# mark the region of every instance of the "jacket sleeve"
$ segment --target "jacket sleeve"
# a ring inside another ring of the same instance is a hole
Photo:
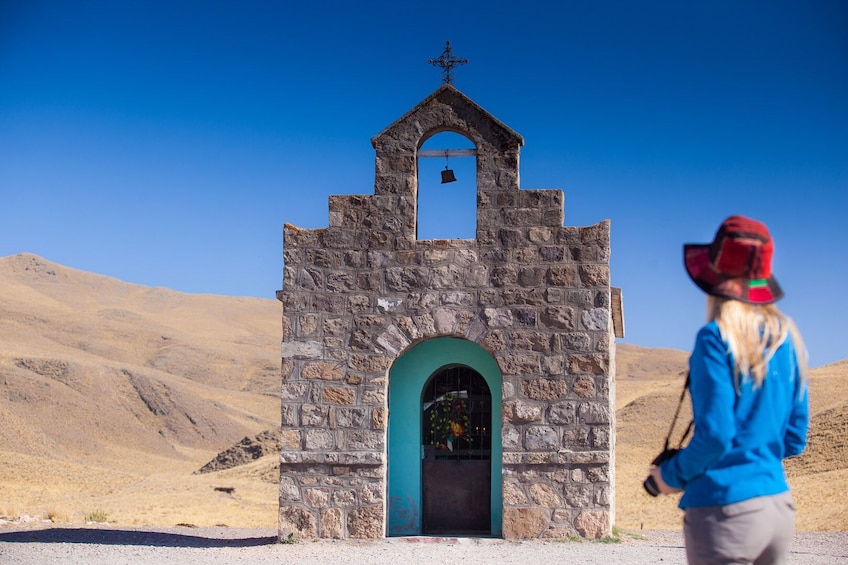
[[[809,421],[809,392],[808,381],[802,378],[796,362],[794,366],[794,377],[796,385],[794,393],[792,409],[790,413],[787,428],[784,437],[784,452],[786,458],[798,455],[803,452],[806,446]]]
[[[670,487],[683,489],[692,480],[703,473],[731,447],[733,437],[737,434],[734,414],[735,392],[732,375],[732,362],[715,323],[704,326],[699,332],[690,361],[690,393],[693,408],[694,432],[690,443],[673,458],[661,465],[662,478]]]

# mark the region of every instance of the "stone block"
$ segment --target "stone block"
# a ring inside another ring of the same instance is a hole
[[[365,424],[368,412],[366,407],[358,407],[340,408],[334,409],[336,425],[341,428],[360,428]]]
[[[498,360],[502,373],[508,375],[538,375],[540,368],[539,357],[535,355],[515,354],[499,356]]]
[[[296,450],[301,448],[301,437],[302,433],[300,430],[284,429],[281,432],[281,441],[280,445],[281,449],[285,449]]]
[[[519,270],[517,283],[523,287],[535,287],[541,285],[545,275],[545,270],[537,267],[526,267]]]
[[[329,539],[340,539],[344,538],[343,524],[342,519],[342,511],[337,508],[330,508],[322,511],[320,515],[321,517],[321,530],[320,534],[322,538]]]
[[[303,497],[305,502],[312,508],[321,508],[326,507],[330,499],[330,490],[323,488],[305,488]]]
[[[361,430],[353,429],[355,430],[346,430],[344,434],[344,449],[356,451],[362,450],[367,451],[383,451],[384,435],[381,431]]]
[[[534,503],[540,506],[550,508],[557,508],[561,505],[561,501],[560,497],[554,489],[550,485],[543,483],[535,483],[529,486],[529,490],[530,496]]]
[[[305,449],[310,450],[333,450],[336,448],[335,441],[335,437],[331,430],[325,429],[305,429]]]
[[[358,491],[359,497],[363,504],[369,505],[382,502],[384,499],[383,491],[379,484],[369,483],[362,486]]]
[[[584,510],[578,514],[574,522],[574,527],[581,536],[591,539],[596,539],[610,535],[611,531],[610,517],[608,512],[602,511]]]
[[[558,377],[564,375],[565,370],[564,367],[564,359],[559,355],[550,354],[543,357],[542,362],[542,371],[545,376],[554,377]],[[558,349],[554,340],[551,346],[551,352],[556,353]]]
[[[514,308],[512,311],[514,322],[518,325],[531,328],[536,326],[537,318],[537,311],[531,307],[524,308]]]
[[[539,256],[539,249],[534,246],[532,247],[528,247],[517,249],[513,252],[513,260],[519,264],[529,264],[536,263]]]
[[[345,373],[345,369],[343,365],[339,363],[325,362],[319,362],[307,363],[301,372],[302,379],[312,379],[330,381],[341,381]]]
[[[434,313],[434,321],[436,330],[442,334],[448,334],[452,333],[457,322],[458,313],[455,309],[449,308],[438,308]]]
[[[597,483],[609,483],[609,465],[592,465],[587,470],[587,477],[590,482]]]
[[[510,425],[504,425],[502,431],[502,445],[504,450],[509,449],[517,449],[521,447],[521,436],[518,429]]]
[[[495,266],[490,272],[490,284],[495,287],[503,287],[517,284],[518,272],[515,266],[511,265]]]
[[[298,426],[297,410],[295,406],[291,404],[283,403],[281,405],[281,423],[282,427],[294,427]]]
[[[386,430],[386,423],[387,409],[383,408],[376,408],[372,410],[372,428],[376,430]]]
[[[541,406],[520,401],[508,402],[503,404],[503,415],[504,421],[514,424],[520,424],[540,421],[543,413]]]
[[[599,403],[593,402],[581,402],[578,411],[578,415],[581,423],[593,425],[600,424],[606,424],[610,423],[610,411],[609,407]]]
[[[526,380],[522,382],[522,394],[531,400],[546,401],[555,400],[566,396],[568,392],[568,384],[566,380],[562,379],[552,379],[537,378]]]
[[[531,227],[528,232],[529,240],[535,243],[542,243],[550,241],[553,235],[553,231],[548,227]]]
[[[592,226],[577,228],[580,239],[583,243],[595,242],[609,246],[610,223],[608,219]]]
[[[299,335],[303,337],[311,336],[317,331],[318,327],[319,317],[314,314],[305,314],[299,317]]]
[[[385,371],[391,366],[392,358],[382,355],[374,355],[355,353],[350,356],[350,368],[364,373],[380,373]]]
[[[292,536],[299,539],[316,537],[316,520],[314,515],[310,512],[299,506],[285,505],[281,505],[279,509],[278,531],[280,540],[283,541]]]
[[[547,421],[552,424],[569,425],[573,425],[577,420],[576,411],[577,403],[568,401],[570,402],[560,402],[550,405]]]
[[[487,350],[492,353],[506,349],[506,337],[502,330],[492,330],[489,334],[484,337],[480,344]]]
[[[337,272],[335,273],[331,273],[327,276],[325,285],[327,290],[331,292],[336,292],[340,293],[349,292],[357,288],[357,279],[354,274],[341,272]]]
[[[546,530],[550,522],[549,515],[549,510],[538,508],[513,508],[505,507],[503,513],[503,536],[507,539],[536,539]]]
[[[577,531],[569,524],[557,524],[551,526],[545,530],[541,536],[542,539],[559,540],[569,540],[578,535]]]
[[[581,313],[581,325],[584,329],[589,330],[605,331],[608,330],[610,322],[610,311],[606,308],[595,308]]]
[[[605,507],[609,507],[611,503],[611,487],[603,485],[596,485],[594,489],[594,502],[599,506]]]
[[[461,287],[463,272],[459,267],[452,265],[435,267],[431,270],[430,277],[430,288],[439,289],[449,289]]]
[[[546,275],[546,280],[548,285],[556,287],[561,287],[565,288],[574,287],[577,279],[577,273],[575,267],[572,265],[556,265],[548,268]]]
[[[605,287],[609,286],[609,267],[606,265],[596,265],[591,264],[587,265],[581,265],[579,270],[581,283],[586,287]]]
[[[565,248],[561,246],[543,246],[538,250],[542,261],[550,263],[561,263],[565,258]]]
[[[286,381],[292,374],[295,366],[293,361],[291,359],[287,359],[283,358],[281,364],[281,377],[283,381]]]
[[[556,451],[559,447],[559,438],[557,432],[554,428],[547,426],[529,426],[525,432],[525,438],[524,445],[525,449],[532,451]]]
[[[283,342],[281,346],[281,354],[283,358],[293,358],[300,359],[319,358],[322,352],[323,348],[321,343],[313,341],[305,342]]]
[[[587,427],[579,427],[575,428],[568,428],[562,431],[562,445],[564,449],[575,450],[587,449],[591,447],[590,434],[590,429]]]
[[[591,346],[591,339],[589,334],[581,332],[569,332],[567,333],[560,334],[561,343],[564,350],[570,352],[586,352],[590,350]]]
[[[546,327],[558,329],[562,329],[570,331],[575,329],[575,308],[568,306],[551,306],[544,309],[541,316],[541,321]]]
[[[504,506],[517,506],[525,504],[527,502],[527,498],[523,491],[521,485],[513,481],[505,481],[503,485],[503,502]]]
[[[503,291],[502,296],[503,304],[512,306],[515,305],[541,305],[545,303],[545,293],[538,288],[510,288]]]
[[[301,426],[315,427],[322,426],[327,422],[329,408],[325,406],[306,404],[302,404],[300,411],[300,422]]]
[[[489,328],[503,328],[512,326],[513,322],[512,310],[505,308],[484,308],[483,313],[483,318]]]
[[[281,393],[281,398],[284,402],[288,400],[303,400],[310,388],[308,383],[301,381],[285,381],[282,386]]]
[[[362,375],[348,372],[344,380],[347,384],[352,386],[356,386],[364,382],[364,378]]]
[[[354,538],[365,539],[375,539],[383,537],[384,533],[383,510],[382,506],[367,506],[349,511],[347,523],[349,535]]]
[[[279,493],[280,504],[283,504],[287,502],[297,502],[301,500],[300,490],[296,482],[292,477],[282,476],[280,480]]]
[[[609,360],[607,355],[601,354],[575,354],[567,356],[567,369],[570,374],[589,373],[597,375],[606,375],[609,369]]]
[[[511,333],[510,340],[513,349],[517,351],[532,351],[547,354],[551,353],[551,337],[548,333],[537,331],[532,331],[524,330]]]
[[[351,295],[348,299],[348,312],[352,314],[358,314],[369,310],[370,306],[370,298],[366,295]]]
[[[355,391],[350,388],[326,387],[325,385],[322,392],[322,400],[326,403],[341,405],[349,405],[354,403],[355,399]]]
[[[576,396],[582,398],[592,398],[595,394],[595,381],[592,377],[584,376],[580,376],[575,379],[572,389],[572,393]]]
[[[356,501],[356,496],[355,491],[347,489],[343,489],[341,490],[336,490],[333,494],[332,498],[333,502],[336,506],[343,507],[350,507],[355,505]]]
[[[590,434],[591,444],[594,449],[608,449],[611,447],[610,442],[610,428],[608,427],[593,427]]]
[[[563,495],[565,504],[568,508],[579,509],[591,507],[593,489],[591,485],[583,484],[569,484],[564,486]]]
[[[331,314],[342,314],[345,310],[345,301],[343,296],[332,294],[320,294],[314,293],[312,297],[312,307],[313,311]]]

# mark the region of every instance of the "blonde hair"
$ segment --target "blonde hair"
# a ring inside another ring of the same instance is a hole
[[[734,381],[737,392],[740,392],[740,379],[749,377],[753,380],[756,387],[761,387],[765,379],[767,366],[772,357],[789,335],[793,341],[800,372],[803,381],[807,378],[806,350],[802,338],[793,321],[782,313],[774,304],[763,305],[749,304],[736,300],[708,295],[707,306],[707,315],[708,321],[716,320],[722,337],[734,359]]]

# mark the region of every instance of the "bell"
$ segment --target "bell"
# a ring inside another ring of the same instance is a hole
[[[453,170],[447,168],[441,171],[441,184],[445,184],[447,183],[454,182],[457,180],[454,174]]]

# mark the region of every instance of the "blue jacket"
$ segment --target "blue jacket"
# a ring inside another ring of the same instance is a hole
[[[789,336],[770,360],[762,387],[757,388],[750,378],[740,377],[740,394],[736,391],[733,375],[733,359],[721,337],[717,323],[712,321],[699,330],[690,360],[690,387],[695,425],[691,442],[673,458],[660,466],[663,480],[671,487],[684,489],[679,508],[725,505],[755,497],[778,494],[789,490],[782,463],[783,458],[800,454],[806,445],[809,416],[807,387],[802,382],[794,346]]]

